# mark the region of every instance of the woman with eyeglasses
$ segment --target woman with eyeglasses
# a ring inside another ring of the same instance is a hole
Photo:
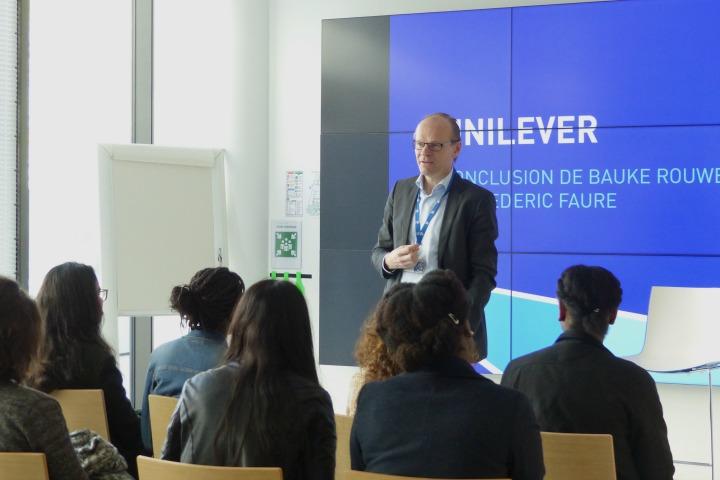
[[[130,474],[137,477],[136,456],[143,453],[139,419],[127,397],[113,351],[100,333],[103,315],[103,301],[107,294],[99,285],[93,267],[73,262],[68,262],[52,268],[45,277],[37,297],[37,304],[44,324],[45,334],[41,370],[29,380],[32,386],[46,392],[58,389],[102,389],[104,394],[111,442],[126,460]]]
[[[527,398],[518,392],[501,387],[477,373],[471,364],[478,357],[468,320],[469,304],[465,289],[454,273],[448,270],[435,270],[428,273],[416,284],[400,283],[387,292],[376,313],[377,330],[394,362],[405,372],[385,380],[366,384],[359,393],[350,440],[352,469],[385,474],[418,477],[464,478],[511,478],[515,480],[542,480],[544,471],[539,429]]]
[[[167,438],[162,454],[163,459],[203,465],[259,467],[282,467],[284,480],[330,480],[334,479],[336,437],[333,408],[329,395],[319,384],[315,363],[309,315],[305,300],[295,285],[287,281],[265,280],[252,285],[242,296],[232,316],[228,332],[231,338],[224,366],[197,375],[186,382],[168,429]]]
[[[181,324],[188,324],[191,330],[187,335],[160,346],[152,352],[149,362],[143,399],[141,426],[144,445],[147,450],[152,450],[150,427],[148,395],[152,394],[176,397],[180,395],[184,382],[196,374],[218,366],[227,349],[226,332],[232,311],[244,290],[243,280],[238,274],[225,267],[203,268],[193,276],[188,284],[175,286],[172,290],[170,298],[170,307],[181,315]]]

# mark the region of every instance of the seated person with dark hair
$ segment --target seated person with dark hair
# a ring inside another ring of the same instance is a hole
[[[201,269],[191,279],[189,284],[175,286],[172,290],[170,298],[170,306],[181,315],[181,324],[188,324],[191,330],[187,335],[162,345],[153,351],[150,357],[143,396],[141,419],[141,429],[144,446],[147,450],[152,451],[150,424],[149,394],[179,397],[185,382],[196,374],[219,366],[227,348],[225,336],[230,317],[235,306],[244,291],[244,283],[239,275],[225,267],[215,267]]]
[[[617,476],[617,480],[670,480],[673,476],[674,468],[661,406],[654,381],[645,370],[631,362],[616,357],[602,344],[609,327],[615,321],[622,296],[620,282],[612,273],[601,267],[577,265],[565,270],[558,282],[559,318],[564,333],[557,339],[554,345],[514,360],[507,366],[501,384],[519,390],[529,397],[542,431],[573,433],[609,434],[613,436]]]
[[[393,361],[405,373],[380,381],[366,384],[359,393],[350,441],[352,469],[385,474],[422,477],[470,478],[511,478],[515,480],[542,480],[544,471],[539,430],[527,398],[517,392],[499,386],[475,372],[471,364],[478,356],[468,318],[470,307],[465,288],[451,270],[435,270],[428,273],[416,284],[401,283],[391,288],[380,303],[375,314],[377,332],[383,340]]]
[[[83,480],[87,478],[73,450],[64,418],[58,402],[48,395],[21,385],[32,368],[37,366],[39,345],[42,341],[42,324],[36,305],[19,287],[15,281],[0,276],[0,452],[33,452],[45,454],[50,480]],[[4,478],[2,471],[0,478]]]

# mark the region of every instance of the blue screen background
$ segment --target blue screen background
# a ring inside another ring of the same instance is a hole
[[[623,284],[622,312],[605,342],[618,355],[635,354],[642,349],[650,290],[653,285],[720,287],[720,107],[720,28],[720,2],[709,0],[630,0],[626,1],[391,16],[389,70],[389,188],[400,178],[418,175],[411,144],[413,128],[424,115],[441,110],[460,119],[464,146],[455,167],[461,175],[494,192],[498,199],[499,247],[498,287],[487,307],[490,365],[500,372],[510,359],[551,344],[560,332],[554,300],[556,280],[565,267],[579,263],[604,266],[614,272]],[[565,132],[575,143],[558,143],[557,116],[590,115],[598,122],[592,133],[598,141],[579,143],[577,128]],[[624,172],[646,170],[647,184],[590,183],[590,169]],[[532,170],[552,172],[553,182],[543,184],[490,182],[489,174]],[[574,195],[613,195],[613,208],[601,204],[588,208],[560,207],[560,195]],[[547,143],[542,141],[538,123],[533,119],[523,137],[535,139],[535,144],[518,144],[518,117],[540,118],[545,126],[551,116],[556,118]],[[549,194],[553,205],[537,208],[521,202],[505,206],[501,199]],[[489,144],[486,126],[483,145],[477,142],[478,119],[492,118],[495,131],[501,118],[503,132],[493,131],[494,144]],[[657,380],[684,383],[706,383],[706,377],[702,374],[656,375]],[[560,174],[579,170],[576,181],[561,183]],[[687,175],[675,184],[667,172],[674,169]],[[691,181],[691,172],[704,171],[706,181]],[[497,145],[499,134],[516,144]]]

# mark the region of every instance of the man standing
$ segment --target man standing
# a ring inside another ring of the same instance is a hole
[[[372,262],[383,278],[387,279],[386,289],[398,282],[417,282],[427,272],[439,268],[453,270],[467,290],[471,304],[469,320],[473,330],[480,358],[487,357],[487,339],[484,310],[495,284],[497,269],[497,252],[494,242],[498,235],[495,198],[491,192],[461,178],[452,168],[462,148],[459,128],[454,118],[444,113],[427,115],[417,126],[413,138],[413,145],[420,176],[397,181],[387,200],[377,242],[372,252]]]

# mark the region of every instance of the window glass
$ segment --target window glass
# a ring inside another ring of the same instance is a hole
[[[152,328],[152,350],[163,344],[181,337],[189,331],[189,327],[180,325],[180,315],[159,315],[153,317]]]
[[[17,46],[17,0],[0,0],[0,274],[12,278],[16,277],[16,256],[17,234],[16,222],[17,188]]]
[[[99,143],[127,143],[131,142],[132,82],[132,2],[125,0],[63,0],[32,0],[29,18],[29,241],[29,285],[31,292],[36,292],[48,270],[59,263],[72,260],[92,265],[100,276],[100,238],[98,196],[97,147]]]

